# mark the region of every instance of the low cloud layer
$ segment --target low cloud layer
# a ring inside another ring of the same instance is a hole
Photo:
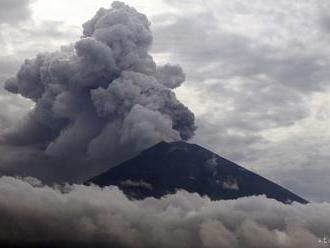
[[[62,187],[58,186],[54,188],[43,186],[38,180],[31,178],[20,179],[9,177],[1,177],[0,182],[0,225],[5,228],[0,229],[0,243],[19,244],[33,242],[46,243],[52,241],[61,241],[84,244],[92,244],[96,242],[104,244],[113,244],[123,247],[213,247],[270,247],[302,248],[318,247],[318,241],[330,228],[330,205],[326,203],[312,203],[305,205],[298,204],[286,205],[264,197],[252,197],[226,201],[211,201],[207,198],[181,191],[173,195],[169,195],[161,199],[148,198],[141,201],[131,201],[117,188],[113,187],[101,189],[95,186],[69,185]]]
[[[94,175],[108,167],[128,158],[146,148],[163,140],[167,141],[186,140],[193,136],[195,129],[193,113],[178,100],[172,90],[180,85],[186,77],[180,66],[167,64],[163,66],[157,66],[148,52],[152,42],[152,35],[149,28],[150,23],[144,15],[121,2],[114,2],[111,9],[100,9],[94,17],[83,25],[83,36],[79,41],[56,52],[39,54],[35,58],[26,60],[15,77],[6,81],[5,87],[8,91],[22,96],[33,101],[35,106],[22,123],[3,135],[4,145],[39,147],[45,152],[45,157],[68,160],[78,164],[76,171],[85,171],[79,167],[82,163],[76,160],[90,160],[83,165],[88,164],[93,167],[83,178]],[[106,166],[101,161],[106,161]],[[39,164],[47,164],[43,161]]]

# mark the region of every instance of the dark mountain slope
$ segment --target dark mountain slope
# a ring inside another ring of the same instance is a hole
[[[183,189],[189,192],[195,192],[209,197],[213,200],[226,199],[236,199],[240,197],[265,194],[268,198],[275,199],[284,203],[288,203],[295,201],[302,203],[307,203],[307,201],[278,185],[238,165],[215,154],[200,146],[183,142],[174,142],[170,143],[162,142],[144,151],[138,156],[123,163],[98,176],[91,179],[86,183],[93,183],[100,186],[116,185],[131,197],[139,199],[151,196],[156,197],[160,197],[169,193],[173,193],[179,189]]]

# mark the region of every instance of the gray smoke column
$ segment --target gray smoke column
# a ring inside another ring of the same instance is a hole
[[[94,159],[108,159],[121,160],[127,158],[148,147],[163,140],[167,141],[186,140],[192,137],[195,129],[193,113],[177,100],[172,90],[180,85],[186,77],[179,65],[171,65],[157,66],[148,52],[152,42],[152,35],[149,28],[150,24],[145,15],[139,13],[134,9],[120,2],[114,2],[111,9],[101,8],[94,17],[83,25],[83,37],[73,45],[61,48],[58,52],[39,54],[35,58],[26,60],[15,77],[6,81],[5,88],[9,91],[30,99],[35,102],[35,106],[24,122],[5,136],[7,144],[24,145],[41,144],[47,155],[60,158],[86,157]]]

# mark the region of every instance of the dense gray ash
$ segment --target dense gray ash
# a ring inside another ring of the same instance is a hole
[[[178,100],[172,90],[183,83],[185,75],[180,66],[167,64],[158,67],[148,52],[152,43],[152,35],[150,29],[150,23],[146,16],[121,2],[114,2],[110,9],[101,8],[92,19],[83,24],[83,36],[74,44],[61,48],[58,52],[38,54],[35,58],[26,60],[15,77],[6,81],[5,88],[11,92],[32,100],[35,104],[25,121],[5,134],[4,139],[5,144],[27,146],[37,145],[42,148],[46,156],[68,160],[83,159],[98,161],[108,161],[113,164],[126,159],[151,146],[163,140],[168,141],[187,140],[193,136],[195,129],[193,113]],[[91,166],[97,167],[96,163],[90,162]]]

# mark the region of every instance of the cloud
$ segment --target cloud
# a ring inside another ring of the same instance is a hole
[[[328,152],[330,148],[329,143],[329,137],[327,125],[328,121],[324,119],[324,123],[311,121],[314,125],[310,126],[305,124],[302,130],[293,134],[289,137],[270,143],[256,152],[252,161],[256,170],[261,171],[265,164],[270,166],[264,171],[264,176],[291,189],[299,194],[303,194],[307,198],[316,201],[328,201],[330,198],[330,193],[327,186],[330,182],[328,177],[323,176],[329,172],[329,164],[330,156]],[[313,128],[316,124],[318,129]]]
[[[20,97],[14,97],[9,93],[3,89],[3,82],[15,72],[19,67],[20,61],[10,56],[0,56],[0,133],[14,125],[14,123],[17,123],[26,112],[26,109],[29,108],[29,102]]]
[[[152,185],[143,181],[138,181],[126,180],[120,183],[121,186],[136,187],[146,188],[147,189],[152,190]]]
[[[218,130],[212,129],[213,132],[225,134],[230,132],[228,139],[235,139],[235,136],[258,137],[260,131],[280,126],[289,126],[309,115],[308,110],[302,96],[303,92],[316,90],[323,81],[319,80],[315,83],[307,77],[316,74],[324,77],[327,72],[326,67],[315,67],[311,65],[317,63],[317,59],[310,55],[295,55],[287,53],[288,46],[284,48],[264,44],[250,37],[229,31],[220,25],[215,17],[206,12],[202,12],[199,19],[195,20],[188,13],[172,17],[170,24],[158,25],[155,29],[156,36],[154,52],[166,52],[181,63],[187,71],[188,84],[184,86],[187,91],[196,88],[201,99],[192,99],[191,105],[196,104],[196,100],[205,102],[205,113],[199,114],[198,117],[204,126],[212,120]],[[200,128],[195,139],[202,139],[205,134]],[[290,65],[290,70],[283,65]],[[232,160],[237,158],[231,155]],[[308,72],[309,68],[314,71]],[[208,98],[203,99],[206,94]]]
[[[108,167],[114,165],[163,140],[167,141],[186,140],[193,136],[195,129],[193,113],[179,101],[171,90],[184,82],[185,75],[179,65],[169,65],[157,66],[148,52],[152,41],[152,36],[148,19],[134,9],[120,2],[114,2],[111,9],[100,9],[93,18],[83,25],[83,37],[72,45],[62,47],[60,51],[38,54],[35,58],[25,60],[16,76],[6,80],[5,87],[8,91],[22,96],[34,102],[34,107],[22,122],[11,130],[3,134],[4,145],[9,145],[38,147],[46,154],[39,156],[70,161],[88,161],[95,175]],[[79,179],[87,179],[91,174],[87,173]],[[77,165],[76,170],[89,171]]]
[[[330,199],[327,190],[328,181],[322,176],[322,171],[328,171],[328,151],[322,148],[324,143],[329,143],[329,135],[326,127],[321,127],[323,122],[329,120],[329,116],[323,115],[313,119],[312,114],[329,105],[324,99],[329,98],[330,94],[328,89],[329,67],[328,49],[329,39],[329,1],[323,0],[317,2],[309,1],[292,2],[267,0],[267,4],[258,0],[252,4],[242,1],[217,1],[209,0],[196,2],[186,1],[165,1],[170,4],[170,8],[160,8],[164,15],[151,16],[153,34],[152,54],[160,61],[174,61],[183,66],[187,80],[181,87],[175,88],[184,77],[183,71],[173,66],[157,67],[155,76],[158,81],[175,91],[179,99],[195,112],[198,129],[192,142],[200,144],[277,182],[311,199],[319,200]],[[71,27],[64,23],[50,21],[47,23],[30,25],[30,22],[13,28],[2,25],[0,41],[5,55],[7,50],[14,51],[18,61],[23,57],[30,57],[37,52],[53,51],[55,47],[75,41],[79,36],[77,28]],[[30,153],[32,149],[36,158],[44,158],[48,165],[51,159],[41,152],[45,147],[28,147],[24,155],[22,146],[18,148],[7,145],[3,149],[3,160],[2,168],[12,168],[10,174],[20,171],[13,168],[24,168],[25,174],[30,172],[20,157],[30,158],[25,164],[36,164],[48,175],[56,173],[48,173],[43,159],[38,162]],[[0,126],[6,128],[17,122],[32,105],[25,98],[1,94],[1,109]],[[108,154],[107,145],[116,147],[116,143],[108,143],[112,128],[108,125],[103,131],[103,136],[97,139],[90,145],[88,154],[92,154],[96,157]],[[12,64],[10,75],[13,75],[13,68],[17,68],[17,62],[7,64],[8,56],[4,56],[0,68],[4,68]],[[319,93],[323,95],[320,107],[315,108],[310,98],[318,98]],[[1,70],[0,78],[9,77],[7,70]],[[315,124],[303,126],[306,120],[311,120]],[[164,82],[162,74],[171,71]],[[58,171],[60,166],[55,166],[57,159],[51,162]],[[104,164],[99,168],[106,169],[111,164]],[[81,166],[86,172],[89,166],[83,161],[86,166]],[[33,168],[34,175],[43,175]],[[123,148],[120,156],[127,156]],[[295,137],[296,130],[304,129]],[[292,144],[292,140],[304,140]],[[307,186],[303,183],[312,178]],[[60,159],[60,164],[69,164]],[[294,179],[296,175],[300,177],[300,181]],[[62,177],[59,172],[56,177]],[[144,6],[137,2],[137,6]],[[75,161],[76,165],[82,163]],[[311,131],[316,133],[309,135]]]
[[[224,201],[211,201],[198,195],[180,191],[175,194],[166,196],[160,199],[150,198],[137,201],[131,201],[116,187],[105,188],[101,189],[95,186],[71,185],[51,187],[43,186],[37,181],[30,178],[24,179],[17,179],[3,176],[0,180],[0,225],[7,228],[2,228],[0,232],[0,242],[13,245],[35,243],[45,244],[50,243],[96,244],[113,245],[123,247],[244,247],[316,247],[319,239],[330,229],[329,215],[330,207],[328,203],[310,203],[306,205],[296,204],[288,205],[260,196]]]
[[[254,128],[258,130],[270,128],[274,126],[289,126],[309,115],[302,96],[325,88],[328,84],[329,73],[327,68],[330,63],[325,55],[324,49],[313,48],[294,37],[286,36],[281,39],[286,44],[279,44],[264,41],[266,39],[279,34],[275,33],[269,33],[272,27],[265,27],[260,23],[265,17],[263,4],[256,4],[254,9],[247,5],[242,4],[246,9],[256,15],[255,19],[256,25],[260,25],[263,33],[252,36],[248,32],[236,31],[235,27],[227,28],[227,23],[219,22],[223,19],[229,22],[230,18],[237,18],[238,13],[228,13],[220,8],[226,8],[228,4],[221,1],[220,5],[212,6],[221,12],[215,15],[199,6],[200,10],[198,14],[199,18],[192,18],[193,13],[187,12],[168,16],[164,16],[164,20],[160,20],[158,25],[155,29],[156,38],[153,52],[167,53],[178,61],[186,68],[189,82],[186,86],[199,88],[203,83],[203,92],[220,105],[227,105],[220,108],[218,115],[210,114],[217,117],[224,116],[218,123],[234,121],[223,124],[231,128]],[[296,5],[288,5],[292,10],[301,11],[303,15],[305,10],[298,10]],[[280,18],[275,10],[272,16],[267,18]],[[278,10],[283,9],[283,4],[279,4]],[[295,21],[304,24],[300,18]],[[232,11],[240,12],[238,8]],[[166,20],[171,20],[168,24]]]
[[[192,141],[213,150],[223,156],[254,170],[263,175],[274,178],[283,185],[290,187],[298,184],[294,178],[298,166],[301,177],[306,179],[313,170],[318,172],[327,170],[327,151],[323,149],[316,150],[330,140],[328,130],[323,124],[324,118],[329,121],[328,117],[314,117],[315,113],[328,104],[326,98],[329,98],[329,39],[327,25],[330,6],[328,1],[313,2],[309,1],[300,1],[296,3],[284,1],[256,1],[252,4],[244,1],[217,1],[209,0],[192,3],[188,1],[166,1],[174,10],[156,18],[153,26],[155,37],[153,51],[156,56],[169,58],[179,62],[185,70],[188,80],[182,87],[176,90],[178,97],[195,111],[198,129]],[[307,189],[301,179],[297,192],[317,195],[318,200],[330,199],[323,189],[329,184],[313,175],[313,189]],[[293,146],[291,141],[277,142],[277,140],[296,140],[295,146],[305,160],[303,168],[300,159],[291,159]],[[281,154],[282,159],[278,162],[278,157],[271,151]],[[309,141],[309,147],[297,141]],[[320,99],[320,104],[314,105],[315,99]],[[306,122],[313,122],[313,125],[305,125]],[[186,11],[176,11],[183,8]]]
[[[230,117],[217,121],[221,125],[223,121],[235,120],[224,125],[232,128],[239,118],[241,123],[239,128],[248,128],[265,129],[275,126],[288,126],[308,116],[307,106],[302,96],[324,90],[328,85],[329,72],[327,68],[330,63],[327,56],[327,42],[322,37],[317,16],[322,9],[330,6],[324,3],[319,6],[308,1],[303,1],[298,4],[289,4],[285,1],[274,2],[268,1],[271,7],[264,5],[262,1],[258,1],[253,5],[239,1],[228,2],[224,1],[209,1],[204,4],[196,3],[192,11],[178,12],[167,14],[157,20],[158,25],[154,27],[155,36],[154,53],[164,53],[180,62],[187,71],[188,82],[184,87],[198,88],[212,100],[218,103],[221,115]],[[303,25],[313,27],[316,31],[307,39],[294,35],[291,29],[295,29],[302,33],[307,33],[313,31]],[[173,6],[179,4],[173,1],[168,1]],[[179,2],[180,6],[191,3],[185,2]],[[297,16],[290,16],[291,12],[297,12]],[[247,28],[256,25],[256,30]],[[248,22],[248,26],[244,25],[244,21]],[[192,18],[195,14],[199,18]]]
[[[31,0],[1,0],[0,19],[0,24],[6,23],[12,25],[12,24],[16,24],[29,18],[31,14],[30,12],[29,5],[31,2]]]

